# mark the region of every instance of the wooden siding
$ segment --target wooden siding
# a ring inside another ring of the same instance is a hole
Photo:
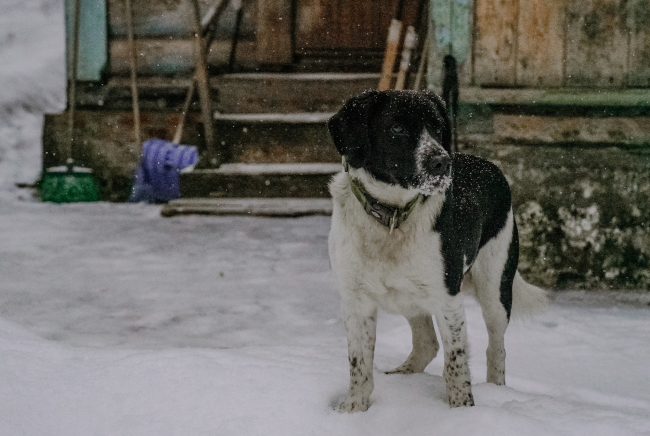
[[[638,87],[650,87],[650,0],[475,0],[473,17],[466,16],[467,21],[474,19],[473,66],[472,84],[483,86],[512,87],[602,87],[619,88],[623,86]]]
[[[624,17],[626,12],[623,1],[615,0],[571,0],[567,6],[566,81],[566,85],[573,86],[619,87],[623,85],[628,53],[628,40]]]
[[[397,4],[396,0],[295,0],[296,16],[295,39],[297,53],[308,53],[321,51],[352,52],[383,51],[385,46],[387,34],[390,23],[396,12]],[[405,0],[403,6],[403,31],[409,26],[417,23],[421,17],[417,17],[420,0]]]
[[[516,82],[517,30],[519,0],[476,0],[476,12],[474,58],[474,81],[482,85],[505,86],[513,86]]]
[[[563,9],[566,0],[519,0],[518,47],[516,84],[528,87],[548,86],[557,87],[563,85],[564,69],[564,47],[565,23]]]

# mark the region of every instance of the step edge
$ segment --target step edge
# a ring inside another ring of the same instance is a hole
[[[228,113],[214,112],[213,117],[214,121],[219,121],[243,123],[281,123],[304,124],[322,124],[327,122],[336,112],[309,112],[271,113]]]

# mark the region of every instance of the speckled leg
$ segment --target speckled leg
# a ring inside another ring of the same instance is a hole
[[[398,367],[392,370],[387,372],[387,374],[404,374],[419,373],[423,372],[426,367],[437,355],[439,347],[431,314],[422,314],[407,319],[412,331],[412,341],[413,347],[412,351],[404,363]]]
[[[449,297],[445,308],[436,317],[442,339],[445,356],[445,363],[443,373],[446,383],[446,388],[450,407],[474,406],[468,361],[468,350],[465,315],[461,296]]]
[[[377,307],[369,301],[355,298],[342,302],[342,313],[347,333],[348,343],[348,354],[350,369],[350,384],[346,399],[339,405],[338,412],[349,413],[367,410],[370,405],[370,396],[374,388],[373,373],[373,365],[376,336]]]

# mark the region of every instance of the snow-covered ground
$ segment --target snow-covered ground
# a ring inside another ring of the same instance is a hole
[[[30,201],[29,191],[14,188],[14,182],[33,182],[39,170],[41,111],[60,109],[64,103],[62,4],[52,0],[1,0],[0,5],[0,435],[229,435],[408,435],[437,434],[470,435],[650,435],[650,307],[626,305],[606,296],[556,300],[544,314],[526,322],[513,322],[506,335],[508,388],[485,384],[485,353],[487,337],[477,303],[466,300],[476,407],[450,410],[445,403],[441,355],[421,375],[389,376],[381,372],[399,365],[410,351],[410,331],[402,318],[382,313],[378,329],[376,387],[369,412],[343,416],[332,410],[345,394],[348,381],[346,342],[327,258],[328,218],[268,219],[234,217],[192,217],[160,218],[158,206],[105,204],[55,205]]]
[[[390,376],[381,373],[400,364],[410,350],[410,330],[403,318],[384,314],[380,317],[377,350],[377,383],[369,412],[344,417],[331,409],[346,392],[348,372],[345,335],[338,313],[338,299],[329,271],[326,246],[329,218],[271,219],[232,217],[194,217],[160,218],[158,206],[102,204],[60,206],[16,201],[0,212],[0,435],[82,435],[95,434],[170,435],[439,434],[650,435],[650,309],[598,304],[555,303],[535,320],[512,323],[506,335],[508,388],[485,384],[485,350],[487,337],[478,305],[468,298],[467,309],[472,355],[471,364],[477,407],[451,411],[445,402],[441,357],[435,359],[424,375]]]

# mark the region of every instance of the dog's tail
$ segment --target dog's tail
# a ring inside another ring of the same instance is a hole
[[[512,309],[512,316],[516,318],[525,318],[542,311],[548,305],[548,296],[547,291],[526,282],[517,271],[513,284]]]

